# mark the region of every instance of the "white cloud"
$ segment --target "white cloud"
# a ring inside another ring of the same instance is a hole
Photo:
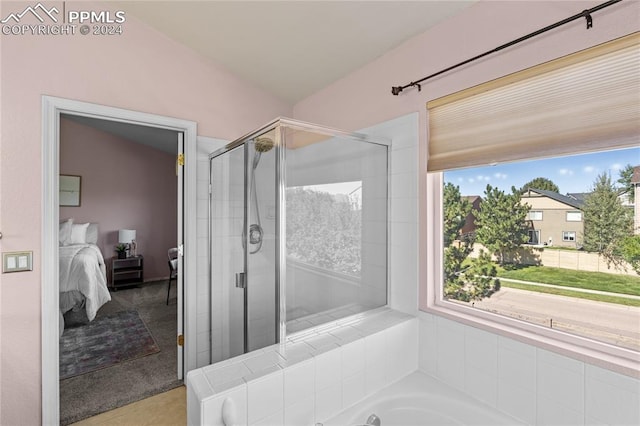
[[[623,165],[619,163],[615,163],[611,165],[610,169],[616,171],[618,171],[622,169],[623,167]]]
[[[593,166],[586,166],[583,168],[583,172],[586,173],[592,173],[596,171],[596,168]]]
[[[571,176],[575,173],[571,170],[566,168],[563,168],[557,171],[561,175]]]
[[[501,179],[503,180],[507,178],[507,174],[502,173],[498,172],[494,174],[494,177],[497,179]]]
[[[470,183],[474,183],[475,181],[475,179],[473,178],[468,178],[468,182]]]
[[[464,178],[460,177],[459,178],[458,176],[457,181],[461,183],[464,182]]]
[[[479,175],[475,178],[479,181],[490,181],[491,177],[489,176],[481,175]]]

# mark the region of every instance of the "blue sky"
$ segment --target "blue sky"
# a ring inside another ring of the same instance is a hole
[[[619,170],[630,164],[634,166],[640,165],[640,147],[627,149],[608,151],[524,162],[508,163],[491,166],[456,170],[443,173],[445,182],[450,182],[460,187],[461,195],[483,195],[487,184],[509,191],[512,185],[519,188],[527,182],[537,177],[546,177],[555,183],[559,188],[561,194],[577,192],[589,192],[596,177],[603,172],[609,172],[614,182],[619,178]]]

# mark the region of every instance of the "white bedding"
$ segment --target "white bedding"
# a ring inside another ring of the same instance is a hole
[[[76,244],[59,247],[59,290],[61,295],[60,306],[61,314],[67,311],[77,304],[84,295],[86,313],[90,322],[94,319],[99,308],[111,299],[107,286],[105,261],[100,250],[95,244]]]

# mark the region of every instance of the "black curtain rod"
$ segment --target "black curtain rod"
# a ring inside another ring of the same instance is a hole
[[[402,86],[394,86],[391,90],[392,94],[397,96],[405,89],[410,87],[417,86],[419,91],[421,91],[421,83],[427,80],[479,59],[507,48],[541,34],[581,18],[586,18],[586,28],[589,29],[593,27],[593,21],[591,14],[623,0],[611,0],[591,8],[583,11],[570,17],[538,30],[502,45],[491,50],[459,63],[437,72],[421,79]]]

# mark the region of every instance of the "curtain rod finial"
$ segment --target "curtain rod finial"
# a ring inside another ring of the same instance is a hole
[[[393,86],[391,90],[392,94],[395,96],[399,95],[399,93],[403,91],[403,87],[401,86]]]

